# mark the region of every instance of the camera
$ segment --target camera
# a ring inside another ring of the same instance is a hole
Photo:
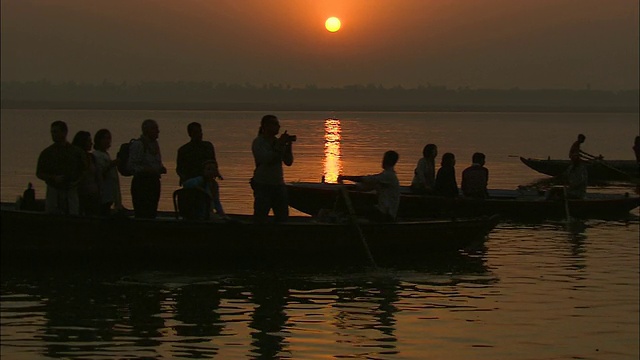
[[[297,140],[297,136],[295,135],[284,134],[286,135],[285,138],[285,142],[295,142]]]

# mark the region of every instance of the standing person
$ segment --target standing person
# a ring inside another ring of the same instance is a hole
[[[207,161],[211,160],[218,166],[214,147],[212,143],[208,141],[203,141],[203,131],[200,123],[192,122],[187,127],[188,136],[192,139],[178,149],[176,167],[176,171],[179,176],[181,185],[188,179],[203,175],[203,164]],[[222,179],[221,174],[218,178]]]
[[[78,131],[74,137],[72,144],[82,150],[84,154],[85,166],[85,170],[79,182],[78,189],[80,212],[81,215],[95,216],[99,214],[100,210],[100,199],[101,177],[98,170],[94,156],[91,152],[93,143],[89,132],[85,131]]]
[[[161,175],[166,173],[166,169],[163,165],[159,145],[157,140],[159,135],[159,128],[157,122],[152,119],[145,119],[142,124],[142,134],[138,140],[132,142],[130,146],[129,165],[133,174],[133,178],[131,184],[131,193],[135,216],[137,218],[156,218],[157,212],[161,186],[160,181]]]
[[[441,166],[437,173],[435,183],[434,192],[436,195],[453,198],[459,196],[459,191],[457,185],[455,171],[455,158],[454,154],[449,152],[442,155]]]
[[[375,175],[359,176],[354,176],[340,175],[337,181],[347,180],[360,183],[362,188],[367,189],[375,189],[378,197],[376,206],[366,215],[369,219],[376,222],[392,222],[396,220],[398,210],[400,201],[400,187],[398,178],[394,168],[399,158],[399,154],[391,149],[383,154],[382,165],[383,171]]]
[[[588,180],[588,175],[586,167],[579,155],[574,153],[571,159],[571,165],[567,169],[565,174],[567,183],[567,197],[575,199],[582,199],[585,197]]]
[[[258,136],[252,141],[252,151],[255,163],[255,169],[250,183],[254,193],[254,223],[266,223],[269,212],[272,208],[276,222],[283,222],[287,220],[289,214],[287,193],[284,179],[282,163],[290,167],[293,163],[292,141],[296,141],[296,137],[285,132],[278,137],[276,137],[280,130],[279,119],[273,115],[266,115],[262,117]]]
[[[414,172],[414,176],[411,185],[412,192],[419,194],[430,194],[434,191],[435,181],[435,159],[437,155],[437,146],[434,144],[427,144],[423,149],[423,157],[418,162]]]
[[[117,171],[118,159],[112,160],[107,150],[111,147],[112,141],[112,136],[109,130],[105,129],[99,129],[94,136],[94,156],[96,161],[96,165],[102,181],[101,188],[100,214],[106,216],[110,216],[112,206],[117,210],[122,210],[121,196],[119,178]]]
[[[465,197],[478,198],[482,199],[488,196],[487,190],[489,174],[488,169],[484,167],[485,163],[485,154],[477,152],[472,155],[472,165],[463,170],[462,176],[461,187],[463,193]]]
[[[59,213],[79,215],[79,202],[77,185],[85,169],[85,156],[83,151],[72,145],[67,140],[68,128],[66,123],[62,121],[54,121],[50,127],[53,144],[43,150],[39,155],[36,172],[36,176],[47,183],[45,206],[45,212],[50,213]]]
[[[636,136],[634,141],[634,145],[633,148],[636,159],[636,160],[640,166],[640,136]]]

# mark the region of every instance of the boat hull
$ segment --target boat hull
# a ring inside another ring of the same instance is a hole
[[[627,181],[640,178],[640,168],[637,162],[633,160],[608,160],[605,162],[599,162],[597,161],[585,163],[590,181]],[[556,176],[562,175],[567,169],[570,164],[570,160],[546,159],[537,159],[520,157],[521,161],[530,168],[545,175]]]
[[[309,217],[292,217],[291,221],[284,224],[252,224],[250,216],[233,216],[231,221],[194,221],[180,220],[165,213],[155,220],[126,217],[106,218],[52,215],[39,212],[17,211],[3,205],[1,235],[3,260],[32,263],[37,259],[73,261],[148,262],[207,262],[213,264],[275,264],[321,262],[367,263],[368,259],[362,241],[352,223],[320,223]],[[437,251],[449,252],[483,244],[487,234],[498,224],[496,217],[453,221],[423,221],[392,223],[375,223],[365,222],[358,224],[374,257],[394,261],[411,258],[420,259],[420,255]]]
[[[561,199],[555,200],[545,200],[543,196],[536,192],[521,193],[515,190],[491,190],[489,199],[449,198],[411,194],[409,189],[402,189],[398,214],[399,218],[459,217],[488,216],[498,214],[502,219],[527,220],[561,219],[566,217],[565,201]],[[573,199],[568,201],[569,212],[571,217],[586,219],[592,218],[603,219],[618,219],[630,216],[629,212],[640,204],[640,197],[617,195],[592,194],[585,200]],[[338,184],[298,183],[291,183],[287,185],[290,206],[306,214],[318,214],[321,209],[340,208],[341,202]],[[374,192],[363,192],[349,186],[349,195],[357,212],[363,213],[375,204],[376,196]]]

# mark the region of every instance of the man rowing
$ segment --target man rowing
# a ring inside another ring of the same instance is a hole
[[[569,159],[573,159],[573,155],[577,155],[582,159],[587,161],[592,160],[602,160],[603,156],[595,156],[586,152],[581,149],[581,144],[583,144],[586,139],[586,136],[582,134],[579,134],[576,141],[572,145],[569,152]]]

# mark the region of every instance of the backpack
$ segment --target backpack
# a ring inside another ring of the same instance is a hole
[[[123,176],[132,176],[133,174],[128,164],[130,151],[130,144],[139,139],[131,139],[129,142],[121,144],[116,156],[117,159],[119,160],[117,166],[118,172]]]

